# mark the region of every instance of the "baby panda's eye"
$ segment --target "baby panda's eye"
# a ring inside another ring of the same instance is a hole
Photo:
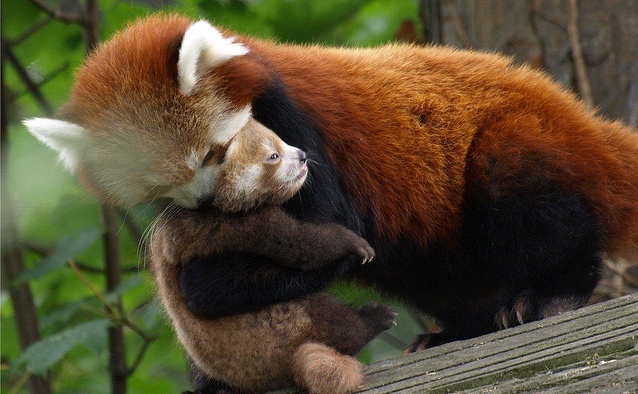
[[[273,161],[278,159],[279,157],[280,156],[276,153],[274,153],[270,155],[269,160]]]
[[[206,166],[215,156],[215,152],[212,150],[210,150],[205,156],[202,162],[202,166]]]

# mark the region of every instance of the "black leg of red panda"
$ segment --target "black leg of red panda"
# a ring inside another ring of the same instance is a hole
[[[580,307],[586,303],[598,281],[600,276],[602,234],[599,223],[586,197],[581,193],[570,190],[555,180],[553,175],[557,170],[543,169],[543,163],[524,165],[519,171],[504,171],[505,180],[493,175],[488,184],[476,184],[468,186],[463,238],[458,249],[436,254],[443,259],[451,259],[443,264],[439,260],[436,264],[456,267],[444,273],[430,272],[432,278],[448,285],[434,285],[441,301],[427,305],[424,298],[420,303],[441,321],[444,332],[421,336],[409,350],[416,350],[448,342],[477,336],[489,332],[541,319]]]
[[[282,268],[262,257],[246,254],[229,254],[221,256],[213,256],[205,258],[196,258],[184,265],[181,275],[181,284],[189,309],[199,317],[212,319],[232,315],[256,311],[269,304],[286,301],[322,290],[342,275],[347,266],[347,262],[337,262],[323,269],[304,271]]]
[[[549,168],[547,159],[529,155],[510,166],[507,159],[484,160],[493,164],[482,167],[481,173],[469,174],[465,198],[462,232],[454,243],[432,243],[426,251],[416,245],[405,242],[400,250],[378,241],[376,246],[378,262],[363,267],[356,273],[359,278],[409,302],[420,310],[437,318],[444,331],[419,338],[414,348],[436,345],[456,340],[474,337],[515,325],[540,319],[582,306],[589,298],[599,280],[603,232],[587,196],[560,181],[562,168]]]
[[[466,241],[468,250],[478,264],[489,266],[508,274],[502,278],[502,300],[495,317],[495,326],[502,328],[544,318],[582,306],[589,298],[600,277],[602,240],[600,225],[585,195],[579,192],[570,190],[553,178],[560,170],[547,167],[542,160],[531,160],[522,163],[522,170],[503,175],[493,176],[486,189],[474,189],[468,199],[468,209],[466,217]]]

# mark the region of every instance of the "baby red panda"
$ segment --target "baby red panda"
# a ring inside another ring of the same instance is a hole
[[[439,321],[442,332],[421,337],[411,349],[467,338],[574,309],[586,302],[597,283],[603,256],[635,258],[638,240],[638,135],[625,125],[598,116],[543,74],[498,55],[439,47],[393,45],[364,49],[285,45],[239,35],[178,16],[160,15],[137,21],[93,52],[79,71],[70,98],[56,119],[37,119],[26,122],[31,132],[59,151],[63,162],[99,197],[125,206],[167,195],[184,207],[194,207],[214,195],[217,163],[206,158],[222,147],[252,118],[273,131],[287,143],[308,152],[317,163],[310,169],[312,182],[282,206],[285,211],[301,221],[315,223],[337,222],[369,241],[376,251],[375,264],[360,265],[350,258],[313,271],[280,270],[278,275],[263,275],[263,266],[258,259],[227,257],[228,266],[241,265],[245,281],[233,281],[235,272],[201,258],[188,264],[194,275],[183,275],[186,300],[199,315],[215,318],[259,310],[264,306],[313,293],[338,278],[352,279],[398,297]],[[205,278],[213,278],[224,285],[208,292]],[[201,389],[215,384],[202,381]]]
[[[316,293],[299,299],[270,305],[256,312],[214,319],[199,316],[190,309],[182,288],[189,288],[183,281],[204,279],[201,286],[212,290],[220,285],[216,278],[190,271],[188,275],[183,275],[192,260],[203,259],[207,265],[226,264],[226,256],[262,260],[261,276],[277,275],[282,267],[306,271],[314,270],[352,256],[365,263],[373,258],[375,252],[363,239],[340,225],[302,223],[283,212],[279,206],[294,195],[302,187],[307,175],[306,154],[299,149],[286,145],[273,132],[251,119],[231,140],[223,150],[217,151],[208,158],[219,164],[215,192],[209,202],[211,209],[204,211],[179,210],[170,212],[159,218],[150,242],[149,260],[155,273],[158,291],[171,318],[179,339],[194,362],[209,379],[215,379],[219,385],[245,393],[263,392],[287,386],[295,382],[312,393],[336,394],[354,391],[363,381],[361,365],[353,356],[380,332],[392,326],[396,314],[391,307],[372,303],[356,309],[344,305],[327,293]],[[242,281],[245,274],[240,264],[225,267],[234,273],[234,280]]]

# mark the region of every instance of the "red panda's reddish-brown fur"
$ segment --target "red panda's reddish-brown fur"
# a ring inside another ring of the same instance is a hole
[[[613,254],[638,247],[638,184],[635,180],[638,163],[638,136],[629,133],[626,126],[597,117],[543,75],[526,67],[512,66],[510,59],[472,52],[398,45],[372,49],[347,50],[314,46],[281,46],[251,38],[236,37],[251,49],[248,55],[232,59],[212,72],[206,84],[223,84],[222,93],[239,107],[247,105],[271,78],[265,65],[284,79],[291,94],[322,128],[329,156],[343,171],[350,190],[361,210],[373,216],[379,233],[394,239],[408,236],[423,245],[434,239],[445,239],[455,234],[460,219],[466,161],[473,139],[481,132],[481,149],[508,149],[506,156],[514,160],[523,152],[555,152],[551,158],[560,170],[565,185],[590,196],[597,215],[604,224],[608,253]],[[192,22],[181,16],[153,17],[130,27],[126,34],[117,35],[83,66],[66,109],[70,120],[79,116],[88,124],[101,121],[90,116],[130,95],[152,103],[177,92],[175,62],[181,37]],[[511,141],[508,147],[496,146],[504,140]],[[88,94],[96,100],[83,100]]]
[[[564,185],[591,196],[597,216],[603,220],[608,243],[606,250],[612,254],[638,245],[638,135],[630,133],[626,126],[596,117],[571,95],[560,89],[545,76],[526,67],[516,67],[506,58],[448,49],[395,46],[344,54],[342,50],[315,47],[290,49],[249,42],[251,49],[270,60],[269,64],[285,79],[293,97],[321,124],[329,153],[339,168],[347,169],[344,174],[360,207],[374,217],[378,231],[391,237],[416,236],[421,244],[453,234],[460,218],[466,160],[472,142],[480,130],[482,149],[508,149],[500,154],[514,161],[524,152],[549,152]],[[318,57],[325,68],[317,69],[301,55],[301,50]],[[509,147],[502,146],[502,140],[510,141]]]
[[[96,114],[109,115],[103,111],[131,95],[133,102],[141,97],[152,103],[163,97],[169,97],[178,92],[176,63],[181,38],[192,22],[186,19],[174,17],[164,18],[153,26],[138,24],[132,24],[126,34],[117,34],[99,48],[93,56],[89,56],[77,73],[78,77],[73,87],[69,101],[62,112],[68,113],[71,119],[90,126],[104,120]],[[131,41],[131,35],[137,38]],[[85,97],[93,97],[86,101]]]
[[[321,173],[311,174],[310,186],[285,208],[302,220],[339,222],[365,237],[377,252],[376,263],[360,267],[337,265],[332,276],[322,270],[315,278],[284,272],[266,277],[254,288],[230,285],[224,294],[238,295],[224,307],[261,307],[275,300],[285,300],[317,291],[349,268],[347,275],[403,299],[440,320],[443,330],[433,344],[479,335],[518,322],[539,319],[583,305],[597,283],[602,255],[635,257],[638,249],[638,134],[622,123],[604,119],[541,73],[497,55],[435,47],[392,45],[369,49],[353,49],[282,45],[222,31],[224,37],[234,37],[249,50],[212,67],[187,94],[180,94],[177,61],[182,38],[193,22],[178,16],[156,16],[138,22],[91,55],[77,77],[77,83],[61,115],[99,138],[106,133],[122,133],[119,137],[152,141],[154,129],[167,127],[164,140],[178,153],[165,151],[173,160],[158,160],[158,172],[171,174],[191,145],[204,145],[213,120],[230,107],[239,111],[250,106],[254,119],[279,134],[286,142],[308,151],[310,159],[320,163]],[[210,296],[200,288],[194,291],[205,308]],[[132,136],[112,125],[121,122],[140,135]],[[195,176],[185,169],[171,179],[182,180]]]

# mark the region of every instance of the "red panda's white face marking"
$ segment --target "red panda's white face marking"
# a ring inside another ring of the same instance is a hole
[[[59,157],[66,169],[73,173],[84,172],[91,187],[102,198],[127,207],[159,197],[171,198],[178,205],[194,209],[200,201],[204,200],[213,193],[219,168],[218,163],[204,164],[205,156],[215,147],[223,146],[246,125],[250,117],[250,108],[246,107],[243,111],[233,112],[229,110],[215,119],[208,126],[200,126],[209,135],[205,138],[197,138],[184,130],[171,129],[162,124],[145,119],[146,129],[138,129],[129,125],[115,123],[110,129],[102,128],[99,134],[72,123],[55,119],[35,118],[24,121],[29,130],[41,141],[59,152]]]
[[[208,143],[199,147],[194,146],[190,153],[185,159],[186,166],[192,171],[192,176],[184,182],[158,182],[165,187],[156,190],[157,196],[169,198],[179,205],[188,208],[195,208],[202,201],[208,198],[215,189],[217,176],[220,170],[220,164],[212,160],[206,160],[209,153],[224,146],[241,130],[245,127],[250,118],[250,107],[244,108],[244,110],[222,118],[210,129]]]
[[[239,106],[226,97],[221,82],[201,79],[229,59],[248,53],[247,47],[226,37],[206,22],[201,21],[184,28],[184,37],[169,36],[175,27],[161,25],[152,29],[125,31],[95,51],[79,71],[77,81],[66,109],[66,115],[76,123],[61,120],[38,118],[25,121],[25,125],[38,139],[59,152],[60,159],[68,170],[80,176],[86,185],[102,199],[127,207],[159,197],[169,197],[179,205],[192,208],[213,193],[219,169],[218,162],[203,163],[210,152],[227,144],[247,123],[251,116],[249,105]],[[166,44],[154,45],[153,40],[175,42],[175,52],[166,49]],[[167,24],[183,22],[168,19]],[[198,89],[199,85],[206,83],[206,89]],[[150,37],[141,38],[144,33]]]
[[[287,145],[272,131],[251,118],[247,124],[235,137],[229,145],[225,153],[217,179],[213,202],[215,206],[223,211],[230,212],[244,211],[264,204],[279,205],[291,198],[303,185],[308,173],[305,153],[300,149]]]

